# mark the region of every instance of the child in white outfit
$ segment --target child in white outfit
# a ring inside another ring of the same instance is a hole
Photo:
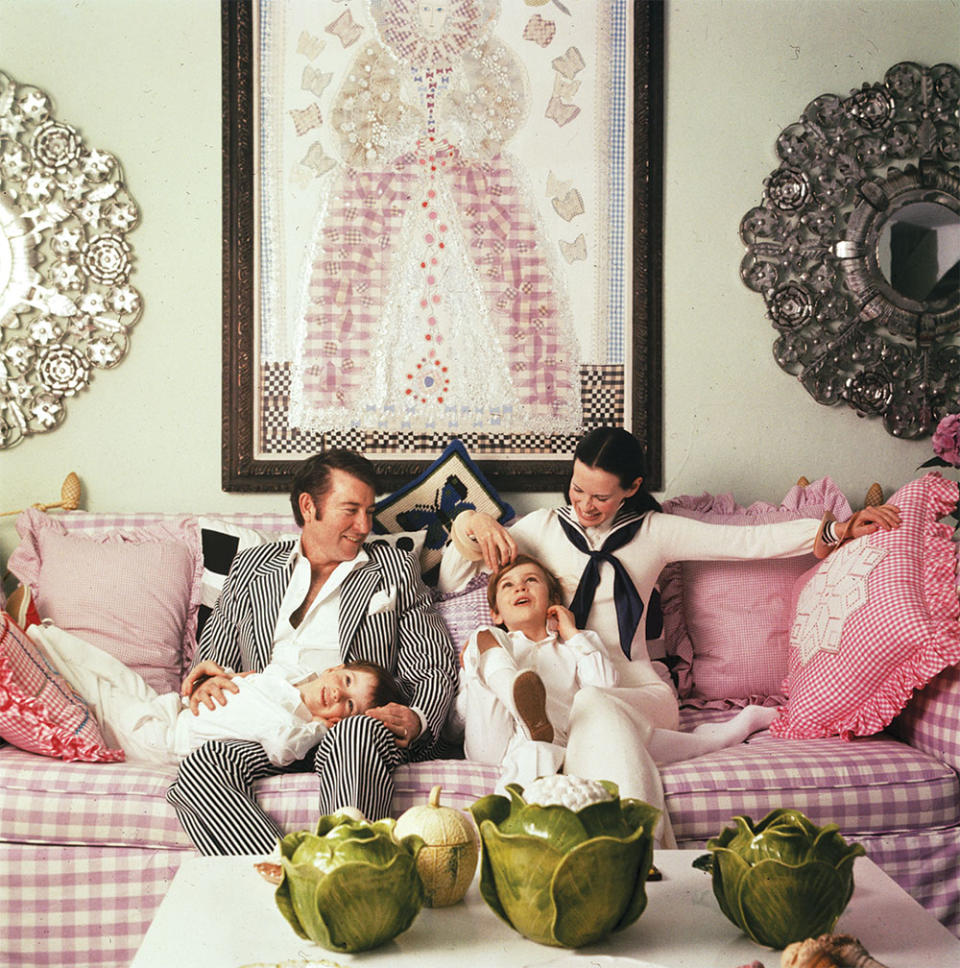
[[[557,580],[532,558],[520,554],[512,564],[491,576],[487,592],[494,621],[503,626],[479,629],[470,638],[462,656],[463,668],[457,707],[464,721],[464,753],[469,759],[502,764],[501,784],[512,781],[524,782],[560,771],[565,751],[568,714],[575,693],[585,685],[608,687],[617,684],[618,672],[606,658],[599,638],[594,632],[577,630],[571,612],[560,604],[562,591]]]
[[[195,715],[178,692],[159,694],[135,672],[104,651],[53,625],[34,625],[27,632],[90,708],[99,724],[109,745],[123,749],[129,760],[174,766],[194,749],[211,739],[236,739],[260,742],[271,762],[283,767],[305,756],[319,742],[328,728],[343,718],[401,699],[394,677],[380,666],[368,663],[349,663],[329,669],[294,684],[288,681],[281,667],[271,664],[260,673],[241,674],[233,679],[239,690],[229,695],[224,705],[198,705]]]
[[[572,613],[562,605],[562,588],[557,578],[533,557],[522,554],[490,576],[487,598],[494,621],[501,627],[480,628],[470,637],[462,655],[463,667],[456,709],[464,725],[464,751],[467,758],[502,765],[499,789],[512,780],[525,785],[537,777],[561,771],[564,757],[569,715],[575,692],[586,686],[609,688],[617,685],[618,674],[596,632],[577,629]],[[690,758],[743,741],[752,733],[770,725],[777,712],[775,708],[748,706],[727,722],[705,725],[690,733],[654,728],[647,745],[658,766]]]

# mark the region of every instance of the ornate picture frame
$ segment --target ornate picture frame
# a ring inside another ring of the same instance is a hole
[[[504,491],[555,490],[565,483],[578,433],[523,434],[523,446],[513,446],[519,432],[470,434],[468,426],[447,428],[446,433],[424,433],[422,428],[386,436],[357,431],[331,434],[296,431],[287,435],[279,453],[263,443],[277,422],[276,408],[286,414],[292,391],[273,382],[277,367],[261,359],[264,294],[277,292],[269,275],[265,222],[280,208],[263,189],[266,118],[271,109],[270,96],[260,97],[265,71],[275,85],[277,74],[269,59],[270,32],[258,22],[259,0],[222,0],[223,192],[223,301],[222,486],[225,491],[281,491],[288,488],[293,469],[303,458],[328,446],[352,446],[372,459],[385,487],[393,489],[425,470],[453,437],[460,437],[491,484]],[[581,364],[578,408],[591,392],[592,424],[624,424],[645,443],[648,456],[647,486],[656,491],[662,484],[661,268],[663,117],[663,5],[659,2],[631,3],[627,0],[606,0],[599,6],[627,30],[625,59],[608,66],[621,90],[621,117],[609,136],[626,162],[619,191],[609,193],[618,208],[604,217],[623,234],[606,264],[618,264],[619,283],[611,288],[602,325],[619,330],[621,359],[593,369],[614,372],[613,389],[605,386],[602,372],[589,388]],[[527,21],[522,49],[542,56],[552,24],[571,14],[555,0],[555,7],[522,8]],[[554,91],[561,115],[552,117],[557,127],[576,115],[577,65],[567,71],[562,62],[573,48],[556,48]],[[338,20],[321,36],[301,35],[301,56],[310,57],[310,45],[345,44],[344,34],[363,26],[352,19],[351,6],[360,18],[363,4],[333,4]],[[319,100],[310,119],[293,119],[305,128],[335,121],[327,100]],[[567,218],[561,206],[580,194],[558,179],[551,186],[553,208]],[[304,67],[304,78],[325,78],[322,56]],[[369,10],[382,10],[396,0],[370,0]],[[497,7],[496,0],[475,0],[478,7]],[[632,118],[625,115],[622,104],[632,105]],[[456,339],[448,342],[448,353],[457,351]],[[301,165],[317,160],[308,151]],[[584,261],[571,250],[564,257]],[[334,165],[327,154],[325,169]]]

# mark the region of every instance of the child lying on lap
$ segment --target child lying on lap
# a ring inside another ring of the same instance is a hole
[[[198,705],[194,711],[184,706],[180,692],[158,694],[140,676],[111,655],[65,631],[50,625],[31,627],[27,633],[92,710],[109,744],[124,750],[129,760],[174,766],[194,749],[211,739],[249,740],[261,744],[272,763],[282,767],[304,757],[320,740],[328,728],[343,719],[389,703],[403,701],[393,675],[373,663],[352,662],[337,666],[291,685],[280,667],[270,664],[261,673],[245,673],[234,678],[238,691],[229,695],[224,705]]]

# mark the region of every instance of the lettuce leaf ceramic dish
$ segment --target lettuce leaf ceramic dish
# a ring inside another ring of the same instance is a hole
[[[660,811],[641,800],[620,800],[616,784],[559,776],[536,781],[527,788],[508,783],[509,799],[496,794],[482,798],[470,808],[479,828],[483,845],[480,881],[481,895],[495,913],[528,939],[544,944],[575,948],[595,942],[635,921],[647,906],[645,884],[651,866],[653,849],[652,833]]]
[[[789,809],[774,810],[755,825],[749,817],[733,817],[734,825],[706,843],[712,854],[696,859],[694,865],[711,873],[714,894],[724,915],[756,943],[778,949],[803,939],[831,932],[854,891],[853,862],[866,853],[861,844],[847,844],[834,823],[819,828],[800,811]]]
[[[274,895],[278,908],[299,936],[337,952],[358,952],[383,944],[409,928],[424,905],[424,890],[414,862],[423,840],[413,836],[396,840],[393,835],[395,822],[392,818],[371,823],[338,814],[321,816],[315,834],[305,831],[290,833],[279,842],[283,875]]]

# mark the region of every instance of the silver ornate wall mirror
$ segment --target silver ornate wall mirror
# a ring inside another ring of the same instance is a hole
[[[743,216],[739,235],[748,249],[740,266],[744,284],[762,295],[775,330],[774,356],[781,368],[796,376],[817,402],[827,405],[846,403],[862,416],[880,416],[890,434],[910,439],[930,435],[943,414],[960,411],[960,167],[960,71],[946,63],[929,68],[904,61],[889,69],[882,83],[865,85],[845,98],[825,93],[809,104],[798,121],[784,129],[776,142],[781,164],[765,181],[763,202]]]
[[[66,400],[87,388],[97,370],[110,370],[122,361],[130,345],[130,331],[141,316],[142,298],[130,282],[134,255],[125,235],[139,223],[139,208],[126,189],[119,161],[112,155],[87,144],[77,129],[54,118],[52,98],[36,87],[19,84],[0,71],[0,451],[60,426],[66,415]]]

